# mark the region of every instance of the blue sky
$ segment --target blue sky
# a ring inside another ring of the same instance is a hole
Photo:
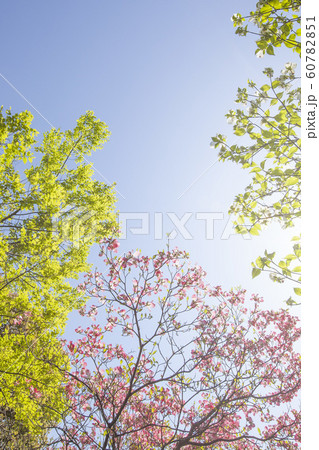
[[[121,213],[145,213],[149,219],[150,229],[149,235],[136,235],[128,231],[126,240],[122,240],[122,250],[138,248],[149,254],[165,247],[167,232],[173,231],[174,225],[166,213],[182,218],[188,212],[187,228],[193,239],[185,239],[179,234],[171,243],[189,251],[192,261],[201,264],[208,273],[209,282],[228,288],[239,285],[264,296],[267,306],[281,307],[290,294],[289,286],[274,284],[263,275],[252,281],[250,263],[266,249],[272,251],[280,248],[283,254],[289,253],[289,241],[277,226],[272,227],[251,240],[244,240],[242,236],[227,236],[228,209],[234,197],[248,184],[249,176],[239,166],[217,162],[217,152],[209,147],[210,137],[219,132],[231,136],[231,129],[223,115],[233,106],[237,88],[246,86],[248,78],[263,83],[262,69],[268,65],[280,70],[285,62],[297,60],[290,52],[280,49],[277,56],[257,59],[254,54],[255,46],[253,37],[241,38],[235,35],[230,17],[236,12],[244,13],[254,9],[255,1],[169,0],[140,0],[56,2],[35,1],[31,3],[20,1],[1,3],[1,15],[2,55],[0,85],[1,103],[15,111],[30,109],[34,115],[34,126],[43,133],[52,124],[63,129],[73,128],[77,118],[87,110],[93,110],[96,116],[108,124],[112,135],[104,149],[92,157],[98,179],[117,183],[118,208]],[[206,240],[203,221],[195,218],[197,213],[220,213],[225,219],[216,221],[214,239]],[[154,239],[154,212],[163,216],[163,239]],[[140,221],[129,221],[129,227],[140,227]],[[90,259],[95,264],[99,263],[93,251]],[[39,111],[33,110],[26,99]]]

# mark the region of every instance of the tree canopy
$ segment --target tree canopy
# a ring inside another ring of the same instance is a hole
[[[300,358],[294,347],[299,337],[298,320],[286,311],[266,311],[261,308],[262,299],[255,295],[248,299],[244,290],[225,292],[220,286],[212,287],[205,283],[205,271],[199,266],[190,266],[186,253],[177,249],[162,251],[151,257],[144,256],[138,251],[115,257],[117,241],[105,239],[101,246],[100,256],[104,259],[103,267],[87,274],[86,281],[78,287],[90,296],[91,300],[81,313],[99,322],[85,328],[79,326],[76,331],[80,337],[75,341],[65,341],[65,349],[70,356],[71,368],[65,372],[68,402],[49,448],[72,449],[171,449],[214,448],[218,449],[297,448],[300,440],[300,413],[294,399],[300,387]]]
[[[101,236],[110,233],[117,221],[114,209],[115,197],[113,187],[93,179],[92,163],[86,163],[86,158],[94,151],[102,147],[109,137],[108,126],[95,118],[93,112],[88,112],[79,119],[75,128],[64,132],[58,129],[52,129],[44,134],[41,144],[36,142],[36,131],[31,126],[32,116],[28,111],[16,114],[0,109],[0,138],[2,153],[0,157],[1,195],[0,224],[0,317],[1,336],[0,343],[2,356],[0,364],[1,382],[0,406],[8,412],[31,431],[37,431],[36,421],[40,416],[45,420],[52,413],[39,407],[39,398],[36,393],[42,386],[46,386],[44,397],[49,397],[57,406],[61,381],[60,372],[45,367],[37,359],[40,354],[62,365],[63,357],[57,337],[63,330],[69,312],[83,303],[83,296],[70,284],[70,280],[77,279],[80,273],[89,270],[87,258],[91,245],[99,240]],[[30,394],[30,379],[34,394]]]
[[[261,0],[257,2],[255,11],[251,11],[249,15],[243,16],[239,13],[233,15],[232,20],[236,29],[236,35],[245,36],[248,34],[257,35],[256,44],[257,48],[255,52],[259,58],[266,54],[275,55],[275,48],[283,46],[291,49],[300,56],[301,52],[301,44],[300,42],[301,30],[300,26],[301,20],[300,14],[301,0]],[[249,30],[248,25],[244,25],[247,20],[258,27],[258,32]]]
[[[209,448],[242,450],[286,448],[295,449],[300,447],[300,410],[297,400],[300,387],[300,357],[297,348],[300,331],[297,318],[284,309],[276,311],[262,309],[263,299],[256,294],[248,297],[244,289],[226,290],[207,284],[202,266],[189,264],[187,253],[170,247],[150,257],[136,251],[116,256],[118,246],[114,187],[93,178],[93,166],[88,160],[94,150],[102,149],[110,134],[108,127],[89,111],[79,118],[73,130],[50,129],[38,142],[30,111],[15,114],[0,108],[0,194],[0,448],[14,450],[56,449],[65,450],[154,449]],[[236,232],[258,235],[264,227],[277,220],[286,229],[293,227],[300,216],[300,87],[295,64],[287,62],[279,75],[269,66],[263,71],[266,81],[260,86],[250,79],[247,87],[238,89],[236,101],[238,108],[225,114],[235,136],[242,139],[242,144],[229,144],[225,136],[218,134],[212,138],[212,146],[218,149],[220,160],[234,162],[251,172],[251,181],[243,193],[237,194],[229,212],[235,216]],[[250,15],[235,14],[232,19],[238,35],[256,34],[256,56],[273,55],[283,45],[300,55],[300,0],[260,0]],[[275,282],[293,281],[295,294],[300,295],[300,238],[295,235],[291,253],[284,257],[269,249],[253,263],[252,277],[266,271]],[[61,339],[69,313],[76,309],[84,319],[75,328],[76,340]],[[88,261],[89,250],[98,242],[100,246],[101,267],[92,271]],[[75,288],[75,281],[84,273],[83,281]],[[89,318],[98,322],[84,327]],[[249,29],[249,22],[257,28],[257,32]],[[296,303],[290,296],[286,303]]]
[[[229,145],[225,136],[218,134],[212,138],[211,146],[219,149],[219,157],[221,161],[231,161],[241,165],[245,169],[249,169],[252,174],[252,180],[243,193],[238,195],[228,211],[235,216],[235,228],[238,233],[249,233],[257,236],[263,228],[274,221],[280,223],[283,228],[293,227],[300,216],[301,152],[300,127],[301,96],[300,79],[296,73],[296,64],[287,62],[279,75],[275,75],[272,68],[266,67],[263,72],[268,81],[259,88],[253,80],[248,80],[248,88],[238,88],[236,103],[241,106],[235,110],[230,110],[226,115],[228,122],[233,125],[233,134],[242,138],[243,144]],[[262,30],[257,42],[257,56],[261,56],[265,53],[274,54],[272,48],[283,44],[300,54],[300,43],[296,37],[300,35],[300,30],[291,31],[300,23],[300,3],[288,0],[283,2],[269,0],[257,2],[257,10],[250,13],[250,20]],[[293,282],[294,295],[300,296],[300,272],[300,236],[293,236],[293,246],[289,255],[277,257],[275,249],[268,250],[253,263],[252,273],[253,277],[257,276],[263,271],[268,272],[273,281],[281,283],[288,280]],[[241,24],[247,19],[238,14],[232,17],[238,34],[246,35],[247,27],[242,28]],[[291,295],[285,302],[291,305],[297,302]]]

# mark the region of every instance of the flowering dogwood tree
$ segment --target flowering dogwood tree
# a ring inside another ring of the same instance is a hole
[[[300,117],[301,97],[300,81],[295,72],[295,64],[287,63],[279,76],[274,78],[274,71],[270,68],[265,68],[264,73],[267,77],[267,83],[259,87],[252,81],[248,81],[248,88],[239,88],[236,101],[242,109],[230,110],[226,115],[228,121],[233,127],[234,135],[238,137],[244,136],[248,141],[241,145],[228,143],[226,137],[220,134],[212,138],[211,146],[219,149],[219,157],[221,161],[230,161],[240,165],[244,169],[249,170],[252,175],[251,180],[244,192],[237,195],[228,212],[234,216],[235,231],[242,234],[260,235],[261,230],[272,223],[277,222],[284,230],[293,227],[297,224],[301,214],[301,148],[300,133],[301,121]],[[268,272],[271,279],[277,283],[291,282],[296,295],[301,296],[301,261],[300,235],[293,238],[294,243],[288,256],[280,256],[272,249],[268,250],[253,263],[252,274],[253,278],[264,272]],[[297,302],[290,297],[286,304],[293,304]]]
[[[299,356],[294,347],[299,335],[298,320],[286,311],[266,311],[261,309],[262,299],[255,295],[245,301],[245,290],[225,292],[219,287],[212,288],[204,282],[205,272],[200,266],[189,266],[187,254],[177,249],[158,252],[154,257],[143,256],[138,252],[116,256],[118,241],[103,239],[100,254],[104,261],[104,269],[88,274],[79,289],[86,292],[92,300],[80,313],[102,323],[76,329],[79,339],[63,343],[71,361],[71,369],[65,373],[68,404],[50,448],[69,449],[171,449],[216,448],[220,449],[299,448],[300,436],[300,417],[296,397],[300,384]]]
[[[232,20],[236,29],[236,34],[246,37],[247,33],[257,36],[256,43],[257,48],[255,52],[258,58],[266,54],[275,55],[275,49],[283,45],[300,55],[301,53],[301,45],[300,41],[301,31],[300,25],[301,21],[300,11],[301,5],[301,0],[259,0],[256,4],[256,11],[251,11],[249,15],[243,16],[239,13],[232,15]],[[247,20],[257,26],[258,32],[249,29],[247,25],[243,25]]]
[[[259,87],[252,81],[248,80],[248,89],[239,87],[236,102],[240,107],[226,114],[229,123],[233,125],[233,131],[237,141],[240,136],[244,136],[243,145],[227,144],[225,136],[218,134],[212,138],[211,146],[219,149],[219,157],[221,161],[233,161],[252,173],[251,181],[243,193],[237,195],[229,210],[235,217],[235,225],[237,233],[249,233],[257,236],[264,227],[275,221],[284,229],[295,226],[300,218],[301,202],[300,196],[301,188],[301,142],[300,138],[301,118],[301,97],[300,78],[296,63],[287,62],[279,75],[275,77],[273,68],[267,67],[263,72],[267,77],[267,83]],[[275,54],[274,49],[283,45],[300,55],[301,51],[300,37],[301,31],[300,0],[259,0],[256,5],[256,10],[245,16],[236,13],[232,18],[237,34],[245,36],[248,32],[258,36],[256,53],[257,57]],[[267,250],[252,263],[252,274],[253,278],[266,271],[274,282],[282,283],[286,281],[292,284],[294,295],[301,296],[301,272],[300,259],[301,255],[300,236],[296,233],[288,255],[280,257],[274,249]],[[252,31],[244,24],[247,18],[258,30]],[[290,296],[286,301],[289,306],[299,303],[294,297]]]

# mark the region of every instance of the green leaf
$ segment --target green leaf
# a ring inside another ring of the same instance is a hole
[[[266,52],[268,53],[266,54],[273,55],[274,55],[274,51],[273,46],[269,45],[267,48]]]
[[[260,88],[262,91],[267,92],[270,88],[271,87],[267,84],[264,85],[260,87],[262,88]]]
[[[256,263],[257,267],[261,268],[261,270],[264,266],[263,262],[261,258],[262,257],[258,257],[256,260]]]
[[[286,304],[289,306],[292,306],[297,304],[297,302],[290,297],[290,298],[286,300]]]
[[[287,186],[291,186],[296,184],[300,182],[300,179],[296,177],[290,177],[285,181],[284,185]]]
[[[258,227],[258,224],[254,225],[249,231],[249,232],[251,235],[255,235],[257,236],[259,235],[259,231],[260,227]]]
[[[295,291],[296,295],[301,296],[301,288],[294,288],[294,293]]]
[[[266,251],[265,250],[265,254],[267,257],[268,258],[271,260],[273,260],[274,257],[276,253],[275,252],[269,253]]]
[[[255,179],[259,182],[265,181],[263,180],[265,179],[264,176],[258,173],[255,174]]]
[[[273,137],[273,132],[268,130],[263,130],[261,131],[263,136],[268,139]]]
[[[280,123],[286,123],[287,121],[287,112],[285,110],[281,110],[280,113],[275,116],[275,120]]]
[[[291,124],[295,124],[299,126],[301,126],[301,119],[300,115],[294,112],[292,112],[291,115],[290,120]]]
[[[261,269],[255,268],[253,268],[252,271],[252,278],[254,278],[258,276],[261,272]]]
[[[244,128],[237,128],[234,132],[235,135],[240,136],[244,135],[245,133],[246,132]]]

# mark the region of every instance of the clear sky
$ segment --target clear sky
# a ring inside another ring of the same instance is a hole
[[[186,240],[179,232],[172,244],[189,251],[193,262],[201,264],[208,273],[208,281],[226,288],[238,285],[265,296],[267,306],[281,307],[291,293],[288,286],[274,284],[263,275],[251,281],[251,262],[266,249],[272,251],[281,247],[283,255],[289,252],[289,241],[276,226],[249,240],[229,234],[227,211],[234,197],[248,184],[249,176],[237,165],[217,162],[217,152],[209,147],[211,137],[218,132],[231,136],[231,129],[223,115],[233,106],[238,86],[245,87],[248,78],[263,83],[263,67],[271,66],[280,70],[285,62],[297,60],[290,52],[280,49],[277,56],[258,59],[254,56],[255,45],[253,37],[237,37],[230,19],[233,13],[254,10],[255,1],[171,0],[62,1],[46,2],[37,0],[30,2],[21,1],[2,2],[0,9],[2,52],[0,86],[1,104],[17,112],[29,108],[34,114],[34,127],[43,132],[52,125],[66,129],[74,127],[76,119],[87,110],[93,110],[97,117],[109,124],[112,135],[104,149],[92,157],[98,179],[117,183],[118,208],[121,213],[144,213],[144,219],[149,220],[150,230],[146,235],[133,234],[129,228],[142,226],[138,220],[128,222],[127,238],[121,241],[123,250],[139,248],[149,255],[165,246],[166,234],[175,228],[171,218],[189,217],[186,227],[192,238]],[[202,213],[220,213],[225,218],[216,221],[214,239],[205,238],[205,222],[198,219]],[[154,230],[155,212],[158,221],[163,216],[163,239],[157,239]],[[91,260],[97,265],[98,260],[92,251]],[[39,111],[34,110],[27,101]]]

